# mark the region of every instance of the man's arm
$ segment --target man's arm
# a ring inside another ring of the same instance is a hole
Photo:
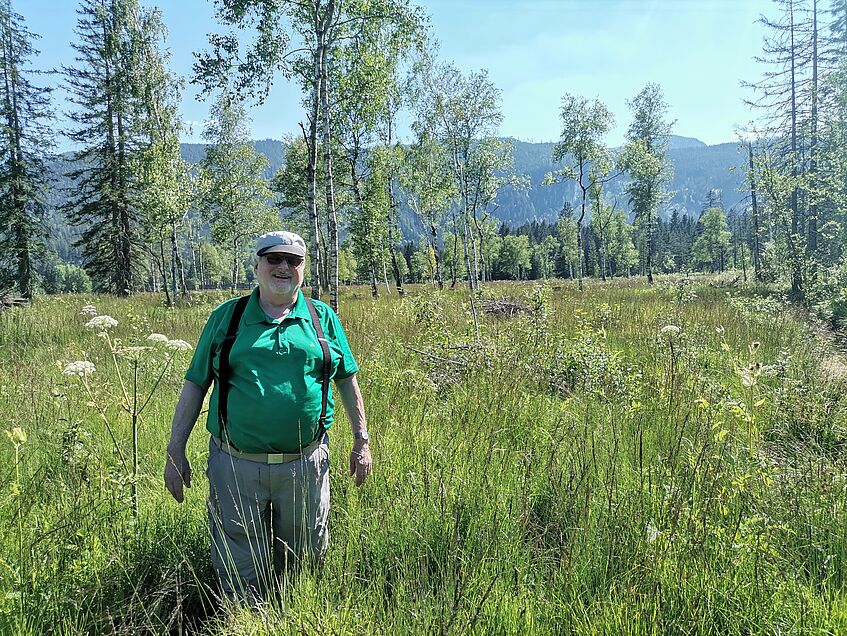
[[[185,453],[187,441],[199,415],[207,389],[200,386],[186,379],[183,386],[174,414],[170,441],[167,447],[164,475],[165,486],[178,503],[183,501],[183,485],[191,488],[191,469]]]
[[[355,476],[355,485],[360,487],[372,470],[372,460],[367,440],[356,439],[355,434],[367,432],[367,427],[363,400],[356,376],[352,376],[342,379],[336,379],[336,385],[339,391],[344,408],[351,425],[351,429],[354,435],[354,442],[350,457],[350,476]]]

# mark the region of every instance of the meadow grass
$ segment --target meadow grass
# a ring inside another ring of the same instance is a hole
[[[195,343],[206,316],[224,296],[199,293],[176,308],[165,308],[158,297],[63,296],[38,299],[31,307],[0,312],[0,418],[10,434],[0,437],[0,634],[220,633],[553,634],[822,634],[846,632],[847,481],[843,463],[847,401],[837,353],[790,305],[767,293],[671,278],[649,288],[639,281],[590,282],[581,294],[572,283],[492,284],[472,303],[466,291],[436,292],[423,287],[373,300],[366,289],[345,290],[340,314],[359,363],[376,469],[364,488],[356,489],[345,473],[351,438],[342,415],[333,427],[331,541],[325,567],[280,582],[280,592],[263,611],[221,609],[209,561],[204,476],[207,437],[200,422],[189,443],[195,483],[181,507],[171,500],[160,479],[172,412],[190,352],[169,351],[146,339],[153,332]],[[104,340],[79,312],[88,303],[119,321]],[[138,421],[138,472],[133,477],[131,414],[152,394]],[[62,374],[68,362],[90,360],[97,370],[85,377]],[[505,298],[520,310],[510,316],[492,313]]]

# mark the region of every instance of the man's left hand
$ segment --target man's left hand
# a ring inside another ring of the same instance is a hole
[[[355,485],[358,487],[362,485],[372,470],[372,460],[370,451],[367,444],[362,445],[356,444],[350,454],[349,471],[349,475],[355,478]]]

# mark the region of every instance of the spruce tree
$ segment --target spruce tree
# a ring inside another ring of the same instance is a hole
[[[140,214],[136,203],[137,189],[132,167],[139,145],[138,125],[140,106],[137,91],[137,38],[139,26],[142,22],[137,0],[83,0],[78,15],[75,67],[64,68],[71,101],[77,106],[68,114],[74,125],[68,136],[82,148],[73,155],[76,168],[67,175],[74,181],[65,208],[69,220],[83,229],[78,245],[83,248],[84,266],[91,277],[96,291],[126,295],[139,288],[142,244],[140,237]]]
[[[0,136],[0,286],[12,282],[24,298],[31,298],[33,290],[33,256],[38,251],[44,232],[44,193],[48,179],[45,161],[48,153],[49,89],[37,86],[30,80],[27,65],[30,59],[39,53],[31,43],[38,37],[26,29],[22,17],[13,11],[10,0],[5,0],[0,6],[0,57],[2,61],[2,83],[0,87],[0,117],[2,129]]]

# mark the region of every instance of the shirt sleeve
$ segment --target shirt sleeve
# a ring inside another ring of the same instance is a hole
[[[191,362],[185,375],[185,379],[194,383],[203,388],[208,388],[214,378],[213,363],[213,357],[219,343],[217,342],[219,329],[223,316],[226,312],[220,308],[212,313],[205,325],[195,348]]]
[[[355,359],[351,350],[341,323],[337,315],[331,308],[327,307],[325,317],[327,338],[332,341],[341,353],[341,359],[334,375],[334,379],[345,379],[354,375],[359,371],[359,367]]]

